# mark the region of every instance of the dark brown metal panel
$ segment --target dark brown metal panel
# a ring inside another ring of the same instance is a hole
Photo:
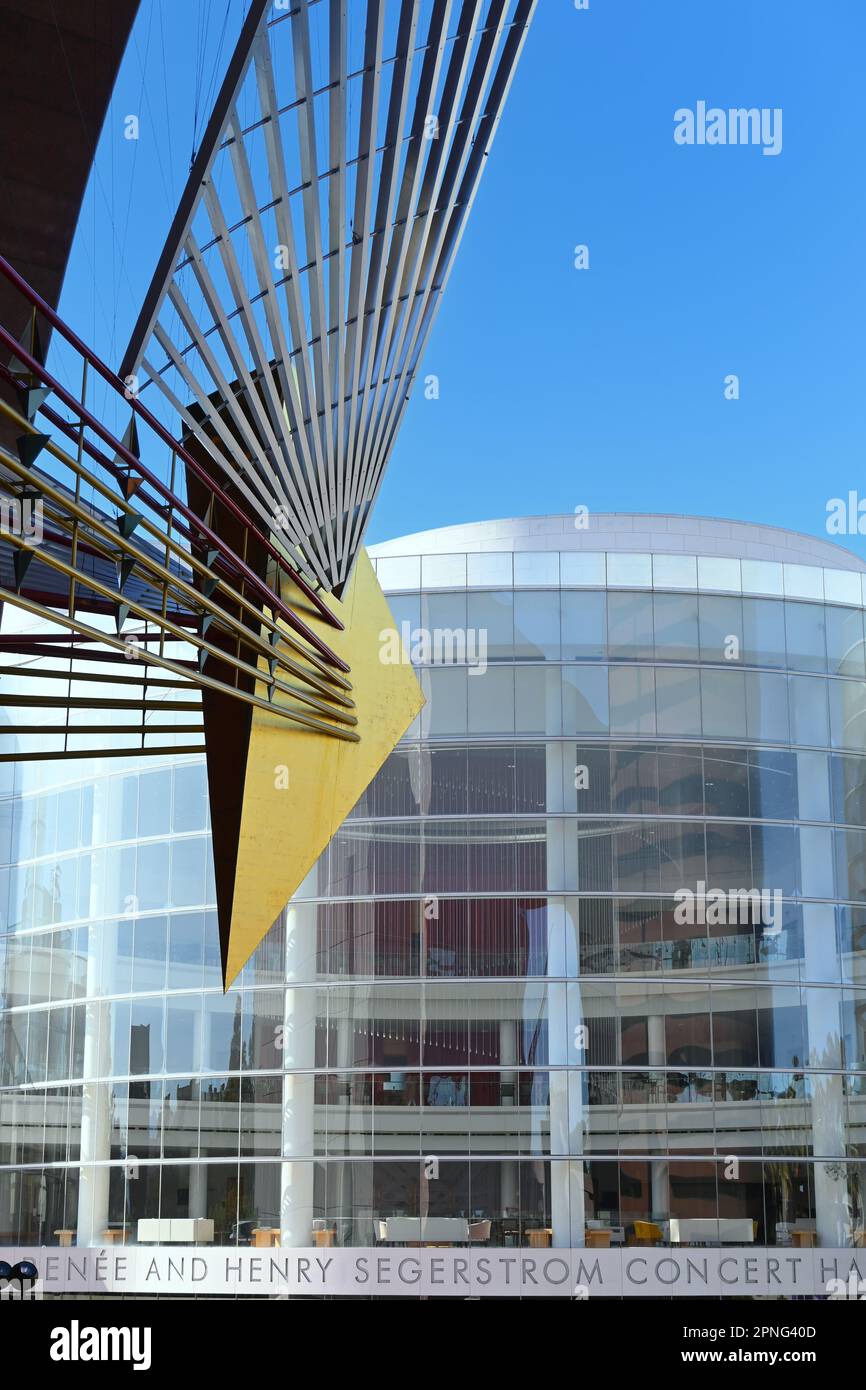
[[[0,0],[0,250],[48,302],[57,304],[84,193],[117,72],[140,0]],[[0,322],[20,330],[22,305],[14,290],[4,280],[0,285]]]

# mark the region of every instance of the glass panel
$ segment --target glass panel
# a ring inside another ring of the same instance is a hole
[[[498,593],[483,593],[470,592],[467,597],[467,623],[469,627],[487,634],[487,660],[499,660],[512,657],[514,638],[513,613],[513,593],[505,591]]]
[[[442,555],[425,555],[421,557],[421,588],[450,588],[455,587],[466,588],[466,556],[462,554],[444,554]]]
[[[788,665],[792,670],[823,672],[827,670],[825,631],[825,610],[820,604],[785,602],[786,637]]]
[[[753,750],[749,752],[750,813],[753,817],[780,820],[796,819],[798,798],[797,791],[797,765],[793,754],[779,750],[760,752]]]
[[[837,679],[827,682],[830,705],[830,726],[833,746],[862,750],[866,749],[866,684],[856,680]]]
[[[833,804],[833,817],[837,822],[859,825],[866,825],[866,759],[852,756],[830,755]]]
[[[481,734],[514,733],[515,723],[514,671],[508,668],[502,669],[490,668],[482,674],[477,670],[470,670],[468,677],[468,732]]]
[[[459,669],[429,669],[421,672],[421,683],[427,702],[421,712],[422,735],[426,738],[452,734],[465,734],[467,730],[467,670]]]
[[[420,556],[410,556],[408,557],[380,557],[375,561],[377,577],[382,588],[386,591],[400,589],[417,589],[420,585]]]
[[[607,595],[592,591],[579,594],[564,590],[562,596],[562,655],[565,662],[595,662],[605,657],[607,640]]]
[[[745,673],[748,737],[758,741],[787,742],[789,737],[787,680],[784,676],[749,671]]]
[[[655,732],[655,703],[654,670],[650,667],[610,667],[610,696],[611,732],[651,734]]]
[[[701,700],[699,671],[679,668],[666,669],[659,666],[655,672],[656,687],[657,733],[679,736],[701,735]]]
[[[192,764],[175,767],[174,774],[173,827],[176,832],[203,830],[206,826],[208,815],[208,793],[205,763]]]
[[[608,690],[608,667],[590,667],[584,668],[562,667],[563,733],[579,735],[608,733],[609,725]]]
[[[829,606],[825,608],[828,661],[830,673],[866,678],[866,656],[864,652],[863,609]]]
[[[512,586],[513,578],[512,553],[491,553],[487,554],[467,554],[467,582],[469,586],[499,588]]]
[[[711,662],[719,662],[736,658],[743,648],[743,616],[741,599],[700,595],[698,599],[701,660]],[[735,639],[737,646],[732,645],[731,639]]]
[[[791,739],[795,744],[826,746],[829,742],[828,683],[823,680],[798,676],[788,676]]]
[[[608,593],[608,652],[612,659],[653,659],[653,595],[649,593]]]
[[[655,593],[653,597],[655,644],[655,655],[658,660],[679,660],[694,661],[699,658],[698,629],[698,605],[696,596]]]
[[[469,780],[468,808],[471,813],[486,814],[509,814],[515,810],[515,750],[513,746],[503,747],[477,748],[469,750],[468,774]]]
[[[142,774],[139,780],[139,803],[138,834],[143,837],[167,834],[170,828],[171,810],[171,788],[172,776],[170,770],[166,769],[154,772]]]
[[[465,593],[434,593],[421,595],[421,626],[424,630],[429,648],[428,660],[435,664],[449,664],[462,661],[464,652],[468,651],[467,624],[467,602]]]
[[[785,616],[783,603],[768,599],[743,598],[743,644],[742,659],[747,664],[784,669],[786,662]]]
[[[667,554],[654,554],[652,558],[653,576],[653,584],[656,589],[674,588],[697,590],[697,561],[696,556]]]
[[[559,587],[559,552],[524,551],[514,553],[514,586],[539,585],[553,587]]]
[[[560,552],[561,585],[568,585],[593,587],[606,585],[606,554],[597,552]]]
[[[560,612],[559,593],[547,591],[525,592],[514,593],[514,654],[517,659],[537,659],[558,660],[560,655]]]
[[[465,749],[437,748],[426,754],[429,770],[429,798],[425,798],[425,808],[430,815],[453,814],[464,814],[467,810],[467,753]],[[417,804],[413,809],[413,813],[417,813]],[[408,814],[404,811],[391,814]]]
[[[703,730],[707,737],[745,738],[746,734],[745,674],[741,671],[701,670],[701,687]]]
[[[518,667],[514,670],[515,706],[514,730],[519,734],[537,735],[546,733],[554,735],[561,731],[561,679],[559,666],[544,668]]]

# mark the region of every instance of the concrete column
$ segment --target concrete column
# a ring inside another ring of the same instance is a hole
[[[664,995],[660,992],[653,991],[648,998],[649,1011],[647,1018],[648,1048],[648,1062],[651,1067],[664,1067],[667,1060],[665,1036]],[[669,1162],[661,1159],[651,1163],[651,1216],[655,1221],[668,1220],[670,1212]],[[647,1129],[647,1140],[651,1137]]]
[[[204,1163],[193,1160],[190,1167],[189,1202],[189,1217],[194,1218],[207,1218],[207,1169]]]
[[[509,1208],[519,1208],[519,1173],[517,1161],[505,1160],[500,1165],[500,1206],[503,1216]],[[502,1068],[517,1064],[516,1018],[508,1018],[500,1020],[499,1061]],[[518,1105],[518,1072],[502,1070],[500,1084],[513,1086],[513,1095],[512,1106]],[[507,1144],[505,1131],[509,1128],[508,1119],[508,1107],[501,1107],[503,1138],[503,1150]]]
[[[90,913],[93,923],[88,930],[84,1049],[80,1149],[80,1166],[76,1239],[78,1247],[101,1246],[105,1243],[104,1233],[108,1225],[109,1199],[111,1119],[111,1086],[107,1078],[111,1071],[111,1005],[103,997],[113,989],[115,966],[113,936],[106,933],[103,918],[105,900],[117,901],[118,890],[124,886],[117,883],[118,860],[109,858],[107,862],[114,870],[114,881],[101,884],[95,881],[91,885]],[[108,783],[103,778],[95,787],[94,810],[94,842],[102,841],[101,824],[107,815]]]
[[[566,1156],[582,1153],[584,1132],[583,1075],[579,1070],[550,1070],[550,1154],[564,1156],[559,1160],[551,1159],[551,1216],[554,1247],[567,1248],[583,1246],[585,1238],[584,1163]],[[577,1029],[586,1025],[582,1015],[580,983],[567,984],[555,978],[574,974],[574,960],[579,956],[573,921],[563,896],[549,896],[547,954],[549,1057],[551,1067],[573,1067],[588,1062],[587,1048],[576,1046]],[[547,884],[550,895],[577,888],[574,823],[559,816],[546,821]],[[573,749],[570,744],[549,742],[546,748],[546,787],[548,812],[562,812],[565,806],[564,791],[574,786]]]
[[[849,1244],[851,1223],[847,1203],[848,1190],[845,1157],[845,1107],[842,1075],[812,1076],[812,1127],[815,1161],[813,1168],[818,1246],[832,1248]],[[838,988],[819,988],[806,989],[809,1050],[808,1062],[812,1068],[841,1069],[842,1059]],[[808,981],[838,985],[834,908],[824,904],[803,904],[805,976]]]
[[[312,869],[300,891],[300,899],[290,903],[286,911],[286,985],[283,1039],[283,1092],[280,1212],[281,1245],[288,1247],[306,1247],[312,1245],[312,1224],[314,1212],[314,1079],[310,1071],[315,1063],[316,1005],[316,906],[303,900],[304,893],[313,891],[316,870]],[[306,1074],[296,1075],[293,1069],[306,1069]]]

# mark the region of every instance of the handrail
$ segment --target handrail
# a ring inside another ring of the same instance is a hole
[[[0,325],[0,343],[34,375],[50,388],[53,393],[103,440],[128,466],[136,471],[197,529],[232,567],[238,570],[272,610],[278,612],[285,622],[314,646],[326,660],[345,673],[350,669],[279,597],[248,565],[121,442],[40,363],[28,353],[6,328]],[[165,438],[182,459],[189,457],[168,432],[164,431]],[[247,529],[258,537],[258,533],[231,500],[227,499]],[[303,590],[304,584],[291,568],[284,565],[284,569]],[[0,255],[0,272],[8,264]],[[334,625],[344,627],[338,619],[334,619]],[[212,487],[217,496],[221,489]],[[321,602],[316,595],[317,610]]]
[[[96,355],[14,268],[0,253],[0,271],[98,373],[116,391],[128,401],[132,409],[184,462],[193,473],[265,549],[281,568],[298,586],[326,622],[342,631],[344,625],[281,553],[258,529],[244,512],[158,419],[134,396],[130,396],[122,379]],[[185,516],[224,554],[239,566],[251,583],[266,591],[271,600],[274,596],[254,572],[193,512],[188,508],[139,460],[129,453],[129,459],[137,471]],[[14,355],[23,361],[29,356],[13,338]],[[37,364],[37,375],[45,370],[42,364]],[[69,406],[79,412],[77,402]],[[128,454],[122,447],[117,451]]]

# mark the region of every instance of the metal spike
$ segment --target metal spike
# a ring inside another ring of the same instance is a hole
[[[16,441],[16,446],[21,464],[26,468],[31,468],[42,451],[50,441],[50,436],[42,434],[28,434],[19,437]]]
[[[119,564],[118,569],[119,576],[118,587],[122,591],[135,565],[135,557],[124,555]]]
[[[33,550],[17,549],[15,553],[13,561],[16,591],[20,593],[24,579],[34,557]]]
[[[121,535],[128,540],[143,519],[140,513],[132,511],[126,511],[118,515],[117,520],[117,525]]]

